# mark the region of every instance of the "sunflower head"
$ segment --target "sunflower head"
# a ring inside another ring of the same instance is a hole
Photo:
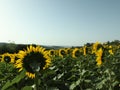
[[[97,42],[93,44],[92,49],[92,54],[95,53],[96,53],[98,46],[98,45],[101,43]]]
[[[72,57],[75,58],[79,57],[81,54],[80,49],[76,48],[74,49],[73,49],[72,53]]]
[[[71,54],[72,50],[71,48],[66,48],[66,50],[67,54]]]
[[[14,63],[14,59],[12,54],[6,53],[2,55],[2,57],[1,61],[3,61],[9,63]]]
[[[56,55],[56,51],[52,49],[48,51],[50,52],[48,53],[50,57],[51,56],[55,56]]]
[[[98,66],[100,66],[102,63],[102,57],[103,51],[101,47],[98,51],[97,49],[96,56],[97,56],[96,61]]]
[[[109,49],[108,51],[110,55],[111,55],[115,54],[113,52],[112,46],[110,44]]]
[[[14,59],[16,62],[19,58],[18,59],[18,54],[16,53],[12,54],[14,55]]]
[[[61,57],[65,57],[67,55],[67,51],[64,49],[59,49],[59,56]]]
[[[19,68],[19,72],[20,71],[24,69],[26,70],[26,75],[30,78],[34,78],[35,76],[35,72],[39,72],[41,70],[45,69],[50,65],[51,61],[51,59],[48,54],[48,51],[45,51],[45,48],[38,46],[35,47],[31,45],[28,47],[27,46],[27,50],[21,51],[20,50],[17,56],[19,58],[16,62],[15,66],[17,67],[15,68]]]
[[[83,49],[83,55],[86,56],[86,50],[87,46],[84,46]]]

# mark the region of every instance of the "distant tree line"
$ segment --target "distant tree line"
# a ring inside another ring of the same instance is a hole
[[[8,53],[12,53],[10,54],[14,53],[18,53],[20,49],[21,50],[25,50],[27,47],[28,46],[32,45],[33,46],[38,46],[35,44],[22,44],[8,43],[0,43],[0,54]],[[47,49],[45,50],[54,49],[58,49],[63,47],[59,46],[51,46],[39,45],[45,48]]]
[[[10,53],[17,53],[20,51],[18,50],[23,50],[27,48],[27,46],[30,46],[30,44],[22,44],[8,43],[0,43],[0,54],[7,53],[7,52]],[[106,44],[111,45],[120,45],[120,40],[113,40],[115,41],[110,41],[112,42],[108,41],[107,40]],[[47,49],[58,49],[63,47],[60,46],[42,46],[45,47]],[[88,46],[92,46],[94,44],[92,43],[87,43],[84,45]],[[36,44],[31,44],[34,46],[36,46]],[[74,46],[70,46],[73,48],[74,48]],[[82,47],[80,46],[75,46],[78,47]]]
[[[7,53],[18,53],[20,51],[18,50],[23,50],[27,48],[28,45],[29,47],[29,44],[22,44],[8,43],[0,43],[0,54]],[[37,46],[35,44],[32,45]]]

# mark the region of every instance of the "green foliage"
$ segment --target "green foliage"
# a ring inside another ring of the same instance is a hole
[[[17,83],[19,83],[21,79],[23,79],[25,76],[25,71],[24,70],[12,80],[10,81],[9,79],[4,86],[3,85],[2,90],[5,90],[10,87]]]
[[[36,77],[33,79],[26,77],[25,72],[27,71],[23,70],[22,72],[17,72],[17,69],[15,69],[14,64],[7,63],[3,62],[0,62],[0,89],[3,90],[38,90],[36,89],[45,90],[119,90],[120,88],[120,47],[118,48],[115,47],[117,46],[112,44],[113,45],[113,49],[114,55],[108,53],[109,48],[103,48],[102,63],[100,66],[97,66],[96,63],[96,56],[97,55],[89,53],[92,51],[86,51],[89,52],[85,57],[83,54],[76,58],[74,58],[70,55],[66,55],[66,57],[60,57],[58,56],[52,57],[52,62],[50,67],[46,69],[36,73]],[[91,44],[90,47],[87,47],[91,49]]]
[[[32,87],[28,86],[26,86],[21,89],[23,90],[32,90]]]
[[[13,65],[14,64],[9,64],[5,62],[0,62],[0,88],[2,88],[2,87],[8,80],[12,80],[14,77],[15,76],[17,75],[17,72]]]

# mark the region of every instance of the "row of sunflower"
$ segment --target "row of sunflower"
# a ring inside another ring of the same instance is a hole
[[[102,44],[98,42],[97,42],[90,46],[87,46],[68,48],[53,49],[47,50],[47,49],[40,46],[36,46],[36,47],[31,45],[27,47],[27,48],[23,50],[19,50],[19,52],[14,54],[7,53],[0,55],[0,62],[1,60],[0,67],[0,80],[1,84],[0,85],[0,89],[5,90],[25,90],[27,89],[32,90],[33,87],[36,90],[46,90],[50,89],[54,90],[58,89],[59,90],[76,90],[91,89],[91,90],[95,89],[101,90],[106,89],[110,89],[112,90],[117,88],[118,90],[120,81],[119,78],[120,74],[116,74],[116,71],[120,73],[120,70],[118,70],[120,63],[119,56],[120,58],[120,45],[117,46],[115,45]],[[108,86],[104,86],[107,81]],[[108,78],[106,80],[106,77],[110,77]]]
[[[105,53],[107,55],[114,55],[114,52],[118,49],[120,49],[120,45],[118,46],[112,45],[102,44],[98,42],[97,42],[95,43],[91,46],[89,47],[85,46],[78,48],[62,48],[58,50],[49,50],[49,56],[59,56],[64,58],[64,57],[68,56],[72,56],[72,58],[77,58],[81,56],[85,56],[84,57],[89,54],[90,55],[94,55],[95,54],[97,58],[96,59],[97,64],[98,66],[102,64],[102,59],[103,53],[105,57]]]

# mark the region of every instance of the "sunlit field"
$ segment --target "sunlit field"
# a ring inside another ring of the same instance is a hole
[[[0,52],[1,52],[0,57],[0,90],[120,90],[120,40],[115,40],[117,41],[103,43],[97,42],[92,43],[88,43],[82,46],[73,47],[73,46],[69,47],[57,48],[52,48],[50,49],[43,46],[37,45],[28,45],[25,47],[19,48],[19,50],[14,50],[16,49],[16,45],[11,43],[7,52],[4,52],[4,47]]]

